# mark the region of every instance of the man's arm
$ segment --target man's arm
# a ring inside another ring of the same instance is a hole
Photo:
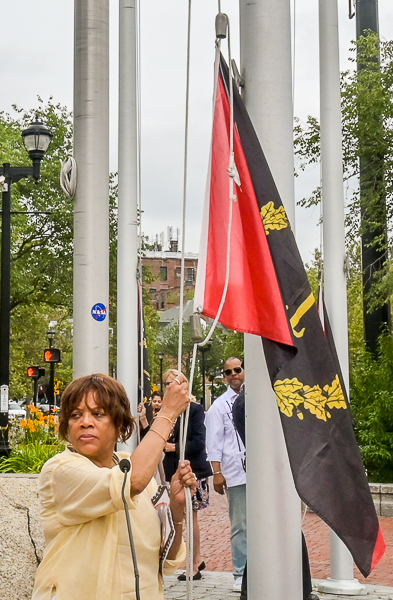
[[[224,494],[227,487],[226,480],[221,471],[221,463],[218,461],[211,461],[213,472],[213,482],[214,490],[218,493],[222,495]]]
[[[213,485],[216,492],[223,495],[227,486],[225,478],[221,471],[221,463],[224,440],[224,424],[222,414],[214,403],[208,411],[205,418],[206,432],[206,446],[208,455],[208,459],[211,463],[213,471]]]

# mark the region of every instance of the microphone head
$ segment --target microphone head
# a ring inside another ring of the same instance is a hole
[[[130,459],[122,459],[119,464],[119,466],[120,470],[124,473],[128,473],[131,469],[131,464],[129,460]]]

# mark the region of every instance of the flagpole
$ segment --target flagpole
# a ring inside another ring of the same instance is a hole
[[[337,0],[319,0],[320,78],[321,159],[322,175],[324,286],[324,297],[346,389],[349,391],[348,339],[347,304],[345,269],[345,243],[341,116],[338,20]],[[366,587],[353,577],[353,559],[348,549],[332,530],[330,536],[330,578],[318,586],[320,592],[353,595],[366,593]]]
[[[74,210],[74,294],[73,317],[73,374],[75,378],[96,372],[108,373],[108,345],[109,257],[109,48],[109,0],[75,0],[74,77],[74,154],[78,171]]]
[[[137,38],[136,34],[137,0],[120,0],[119,5],[119,145],[118,168],[118,256],[117,279],[117,377],[125,388],[130,401],[132,414],[137,415],[138,393],[138,297],[137,283],[138,251],[137,219],[138,191],[137,96]],[[137,437],[135,432],[127,443],[121,445],[124,450],[133,451],[137,442]]]
[[[295,490],[291,473],[275,396],[272,390],[259,337],[245,334],[247,471],[247,531],[253,533],[248,535],[248,600],[298,600],[302,599],[300,502]],[[294,227],[293,134],[293,111],[292,98],[290,0],[263,0],[251,3],[245,0],[240,0],[240,29],[241,71],[245,81],[243,96],[249,113],[264,150],[290,221]]]

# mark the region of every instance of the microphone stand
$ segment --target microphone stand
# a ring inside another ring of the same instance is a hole
[[[130,544],[133,563],[134,568],[135,584],[136,599],[141,600],[140,596],[139,583],[140,578],[135,547],[130,517],[129,512],[129,508],[126,501],[124,492],[127,479],[127,474],[131,468],[130,461],[127,459],[122,459],[119,464],[119,468],[125,475],[122,487],[121,494],[124,506],[127,525]]]

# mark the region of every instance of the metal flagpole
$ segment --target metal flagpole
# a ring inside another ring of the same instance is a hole
[[[74,155],[77,163],[78,177],[75,199],[74,221],[74,313],[73,318],[74,378],[95,372],[108,373],[108,310],[109,288],[109,62],[109,0],[75,0],[74,81]]]
[[[301,513],[300,502],[294,486],[276,401],[267,371],[260,338],[246,333],[245,339],[247,464],[247,530],[253,534],[248,536],[248,600],[300,600],[302,596],[301,557]],[[243,97],[285,206],[290,222],[294,228],[293,129],[290,0],[262,0],[255,2],[240,0],[240,29],[241,73],[245,80]]]
[[[340,84],[338,24],[337,0],[319,0],[320,78],[321,159],[322,173],[324,286],[324,291],[326,306],[346,388],[349,393],[347,301],[345,271],[345,251],[344,206],[342,151]],[[353,560],[349,550],[332,530],[330,536],[331,578],[319,585],[319,590],[324,592],[355,595],[366,593],[366,587],[353,577]]]
[[[137,213],[138,195],[137,92],[136,84],[137,80],[137,38],[136,34],[137,18],[137,0],[120,0],[119,7],[119,139],[118,176],[118,259],[117,282],[117,377],[124,386],[131,403],[131,413],[137,415],[138,393],[138,301],[137,278],[138,258]],[[133,450],[137,443],[137,437],[135,433],[127,443],[127,450]]]

